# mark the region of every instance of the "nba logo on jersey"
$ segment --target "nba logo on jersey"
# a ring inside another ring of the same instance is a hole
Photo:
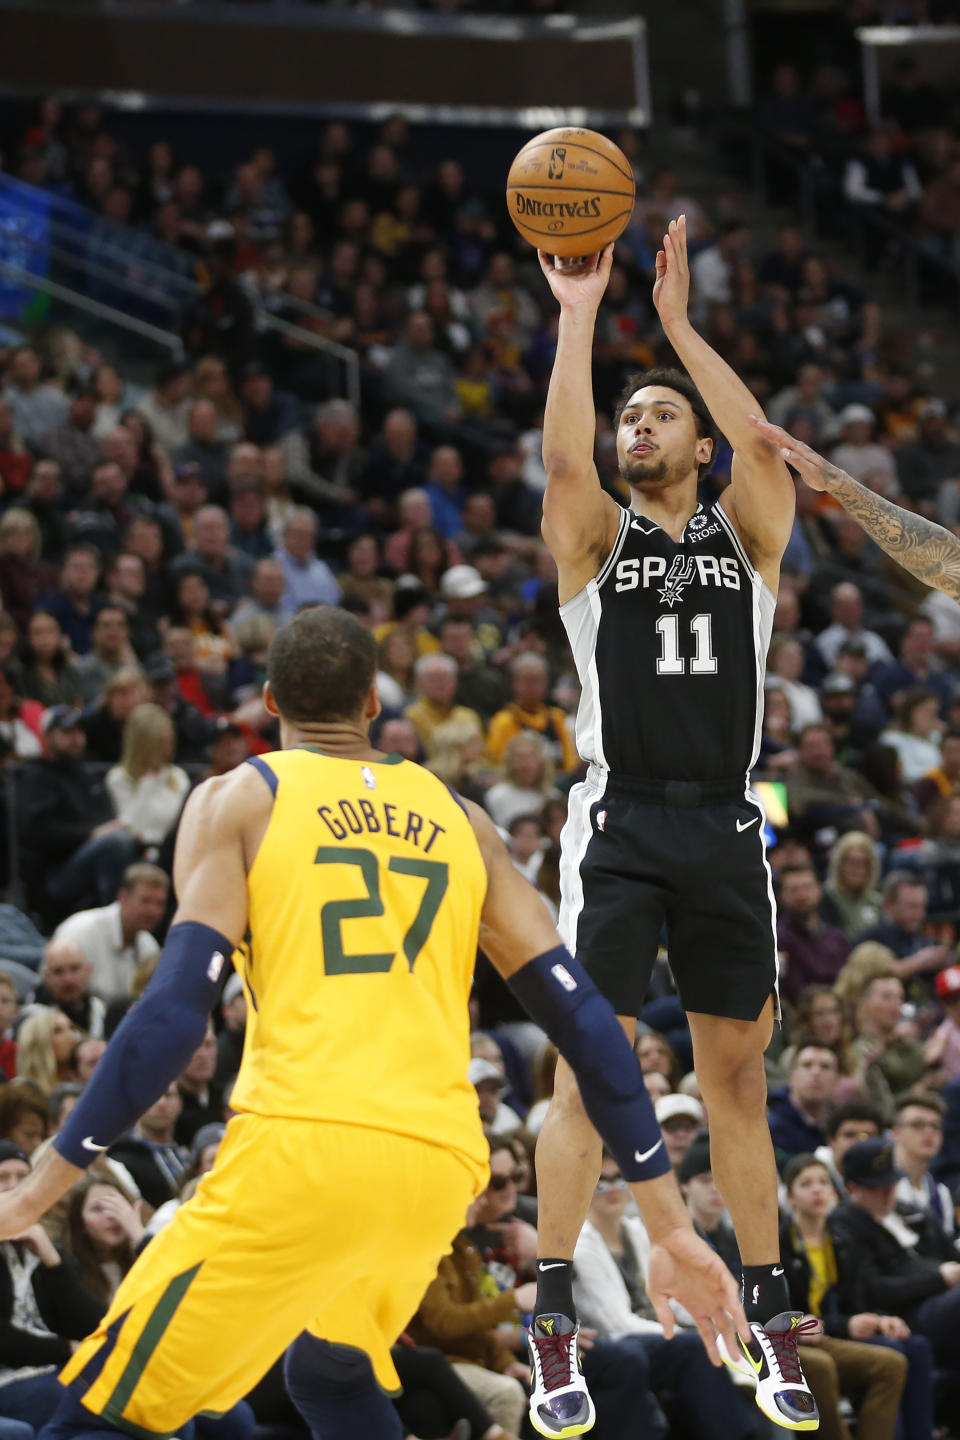
[[[361,772],[362,779],[365,785],[368,790],[375,790],[377,786],[376,778],[372,770],[369,766],[363,766]]]
[[[602,833],[604,832],[608,810],[604,809],[598,812],[596,816],[596,824],[598,831]]]

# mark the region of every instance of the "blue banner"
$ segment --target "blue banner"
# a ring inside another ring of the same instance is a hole
[[[43,191],[0,183],[0,260],[42,277],[49,276],[50,210],[51,197]],[[48,297],[0,272],[0,319],[36,322],[48,308]]]

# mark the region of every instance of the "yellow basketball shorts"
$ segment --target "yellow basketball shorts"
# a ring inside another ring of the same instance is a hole
[[[486,1178],[482,1169],[455,1152],[398,1134],[355,1126],[243,1114],[231,1120],[214,1168],[168,1226],[149,1244],[123,1282],[97,1331],[82,1343],[59,1377],[89,1410],[134,1435],[169,1436],[199,1412],[223,1413],[249,1392],[301,1331],[367,1352],[381,1388],[396,1394],[400,1387],[389,1349],[413,1314]]]

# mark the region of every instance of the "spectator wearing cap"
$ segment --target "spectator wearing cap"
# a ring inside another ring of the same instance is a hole
[[[795,1005],[806,986],[813,983],[832,985],[850,952],[850,942],[841,929],[825,922],[820,915],[823,890],[812,865],[793,865],[779,872],[778,947],[785,957],[781,967],[780,981],[782,994]]]
[[[839,1412],[840,1394],[858,1394],[858,1430],[879,1440],[891,1440],[900,1430],[897,1411],[903,1395],[902,1433],[912,1440],[926,1440],[932,1429],[932,1352],[926,1339],[911,1335],[904,1321],[894,1316],[882,1316],[857,1309],[857,1272],[844,1245],[835,1242],[827,1221],[838,1197],[828,1168],[812,1153],[795,1156],[785,1168],[785,1185],[792,1214],[781,1225],[780,1251],[790,1290],[791,1306],[822,1321],[824,1334],[816,1345],[803,1345],[800,1352],[805,1374],[816,1398],[826,1434],[850,1434]]]
[[[500,614],[488,604],[489,588],[481,573],[472,565],[452,564],[441,576],[439,590],[439,617],[432,622],[434,630],[447,618],[468,620],[473,628],[474,636],[486,656],[497,650],[505,643],[505,633]],[[446,541],[448,553],[452,553],[450,543]]]
[[[843,1160],[843,1174],[848,1194],[830,1216],[830,1227],[835,1243],[845,1245],[858,1278],[861,1303],[870,1311],[901,1316],[913,1332],[924,1335],[931,1341],[937,1367],[952,1369],[956,1366],[956,1339],[960,1322],[960,1266],[954,1246],[942,1230],[927,1226],[922,1249],[917,1234],[896,1211],[896,1190],[903,1173],[896,1165],[893,1146],[887,1139],[859,1141],[848,1149]],[[929,1245],[937,1253],[922,1253]]]
[[[414,676],[417,698],[404,712],[415,728],[429,758],[432,751],[435,733],[438,727],[452,721],[468,726],[482,738],[483,726],[476,712],[455,702],[458,674],[456,662],[447,654],[428,654],[419,656],[414,667]]]
[[[857,726],[856,721],[859,699],[859,687],[853,678],[843,672],[833,672],[824,679],[818,692],[823,724],[828,728],[838,757],[843,764],[850,764],[860,758],[860,753],[864,747],[876,738],[878,730],[865,730]],[[879,729],[886,723],[886,717],[881,710],[881,723]]]
[[[72,544],[66,551],[60,573],[59,588],[41,600],[42,608],[55,616],[75,655],[84,655],[90,650],[92,642],[92,627],[96,606],[96,593],[100,576],[101,563],[100,554],[94,546],[83,542]]]
[[[79,948],[91,968],[90,989],[105,998],[132,994],[135,975],[159,955],[160,947],[153,934],[163,918],[169,894],[169,876],[157,866],[146,862],[138,862],[127,868],[115,900],[109,905],[75,913],[62,922],[54,932],[54,940],[70,941]]]
[[[518,655],[510,667],[512,701],[491,718],[486,747],[492,760],[501,761],[510,739],[525,730],[532,730],[541,735],[558,770],[568,774],[575,771],[580,763],[561,708],[547,703],[549,673],[546,661],[533,651]]]
[[[283,544],[275,556],[284,571],[285,588],[280,608],[283,619],[290,618],[302,607],[317,604],[338,604],[341,597],[340,588],[329,566],[316,555],[317,521],[313,512],[305,507],[297,507],[291,513],[283,529]]]
[[[492,1062],[481,1057],[475,1057],[470,1060],[468,1068],[468,1080],[476,1089],[480,1116],[485,1133],[490,1137],[512,1132],[520,1128],[521,1122],[519,1115],[503,1102],[502,1097],[507,1087],[504,1075]]]
[[[0,1364],[0,1411],[6,1419],[21,1421],[39,1431],[52,1418],[64,1394],[55,1376],[74,1349],[73,1345],[97,1326],[102,1308],[84,1289],[72,1262],[56,1248],[39,1222],[15,1240],[0,1243],[0,1334],[2,1338],[2,1360]],[[0,1191],[12,1190],[31,1174],[30,1158],[10,1140],[0,1141]]]
[[[213,1082],[223,1088],[238,1074],[242,1057],[247,1015],[247,1003],[240,974],[234,973],[228,977],[221,996],[220,1008],[223,1026],[217,1040],[217,1063]]]
[[[741,1262],[736,1237],[723,1200],[713,1178],[708,1133],[702,1132],[695,1137],[675,1172],[696,1232],[713,1248],[736,1277],[741,1275]]]
[[[169,454],[187,441],[189,418],[191,407],[190,390],[191,376],[187,366],[178,362],[168,362],[159,368],[156,374],[154,386],[138,403],[137,409],[150,423],[156,443]]]
[[[206,751],[214,732],[214,719],[205,714],[188,700],[179,687],[177,670],[171,659],[164,653],[158,652],[147,658],[144,668],[144,675],[149,692],[148,698],[166,712],[173,722],[176,733],[176,759],[180,764],[201,763],[206,757]],[[119,746],[113,759],[119,758]]]
[[[574,1255],[574,1298],[580,1323],[596,1331],[600,1341],[614,1345],[622,1357],[629,1359],[643,1402],[633,1421],[638,1434],[662,1434],[665,1420],[658,1398],[671,1394],[671,1408],[685,1431],[704,1440],[723,1440],[752,1435],[754,1426],[747,1399],[739,1396],[728,1374],[712,1366],[695,1331],[681,1329],[667,1342],[646,1293],[645,1284],[651,1244],[642,1220],[625,1212],[631,1193],[612,1157],[605,1155],[586,1221],[577,1240]]]
[[[955,525],[960,515],[960,446],[948,428],[947,406],[942,399],[935,397],[924,400],[917,410],[917,433],[915,439],[903,445],[897,452],[896,461],[900,487],[908,500],[923,504],[935,505],[946,525]]]
[[[64,484],[76,494],[84,494],[100,452],[99,442],[92,432],[96,415],[97,399],[95,390],[89,386],[83,386],[74,393],[65,419],[42,437],[41,453],[58,464]]]
[[[669,1093],[659,1098],[655,1105],[655,1114],[663,1135],[664,1145],[672,1167],[676,1170],[705,1121],[703,1106],[695,1097],[683,1094]]]
[[[27,762],[21,779],[20,818],[25,880],[38,905],[51,904],[71,911],[86,901],[107,905],[116,895],[124,870],[136,857],[136,842],[114,817],[103,780],[92,776],[82,765],[85,743],[80,711],[54,706],[44,717],[43,726],[47,755]]]
[[[831,1048],[815,1041],[798,1047],[792,1061],[787,1087],[771,1091],[768,1106],[768,1116],[774,1148],[780,1161],[795,1154],[813,1151],[826,1142],[824,1126],[833,1104],[839,1072],[837,1057]]]
[[[898,493],[898,487],[895,462],[891,451],[873,438],[876,421],[873,411],[866,405],[855,403],[846,406],[840,413],[838,420],[840,439],[831,452],[831,461],[860,482],[888,497],[895,497]]]
[[[261,447],[275,445],[297,427],[299,406],[295,396],[275,389],[272,379],[264,365],[258,361],[250,361],[242,370],[240,395],[244,410],[244,433],[247,440]]]
[[[184,1107],[177,1084],[172,1082],[156,1102],[146,1110],[133,1127],[110,1147],[109,1158],[122,1164],[132,1177],[140,1194],[153,1209],[158,1209],[176,1194],[189,1161],[188,1151],[175,1140],[175,1128]]]
[[[197,513],[207,502],[209,486],[205,473],[197,462],[191,461],[175,467],[170,487],[169,502],[158,506],[157,516],[176,537],[175,549],[181,549],[193,542],[194,520]]]
[[[822,659],[828,668],[832,668],[841,645],[853,640],[858,640],[864,645],[869,664],[890,663],[893,657],[885,641],[876,633],[864,627],[863,620],[864,610],[863,597],[858,587],[851,582],[843,582],[834,587],[830,599],[831,624],[817,637],[816,645]]]
[[[939,1095],[929,1092],[905,1096],[898,1104],[892,1132],[896,1165],[903,1173],[896,1190],[898,1208],[906,1217],[913,1216],[930,1221],[952,1239],[956,1230],[953,1201],[946,1186],[936,1181],[931,1171],[942,1148],[945,1106]]]
[[[960,965],[954,964],[939,972],[935,977],[934,990],[945,1017],[929,1037],[926,1043],[924,1054],[928,1066],[942,1072],[949,1081],[960,1079]]]
[[[210,490],[219,492],[225,489],[230,448],[229,443],[221,437],[219,416],[213,401],[207,398],[193,400],[189,412],[186,439],[174,448],[170,456],[175,472],[188,465],[195,465],[202,474]]]
[[[136,656],[130,641],[130,632],[126,610],[110,604],[103,604],[97,612],[92,629],[92,648],[87,654],[78,658],[75,668],[82,692],[84,704],[91,704],[99,700],[107,684],[119,670],[136,664]]]
[[[248,731],[244,726],[227,716],[219,716],[215,722],[209,750],[209,765],[202,778],[206,779],[226,774],[248,759],[251,753],[250,737]]]

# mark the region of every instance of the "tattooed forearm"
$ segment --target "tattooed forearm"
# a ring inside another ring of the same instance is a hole
[[[826,488],[855,519],[884,551],[922,582],[960,601],[960,538],[941,526],[894,504],[873,492],[824,460],[819,466]]]

